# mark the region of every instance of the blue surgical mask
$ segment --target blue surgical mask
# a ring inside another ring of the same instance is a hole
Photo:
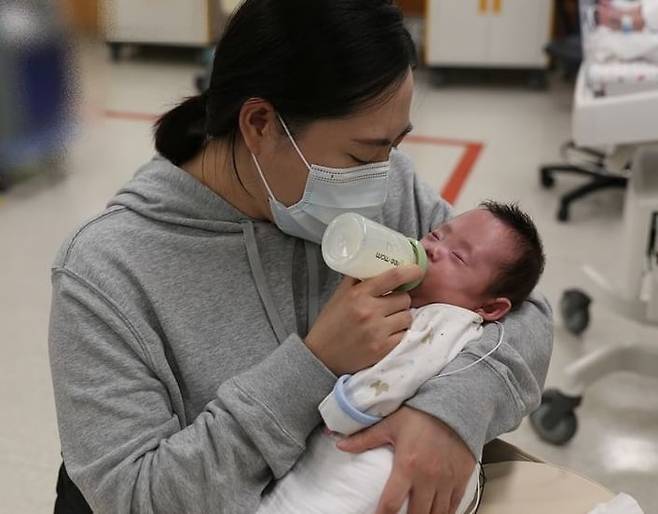
[[[308,175],[303,195],[300,201],[288,207],[276,199],[266,180],[256,157],[252,152],[253,161],[267,190],[274,223],[286,234],[320,244],[327,225],[338,215],[348,212],[355,212],[371,219],[377,217],[387,198],[388,179],[390,171],[390,160],[347,168],[331,168],[308,163],[295,141],[284,121],[279,117],[288,137],[297,153],[308,169]]]

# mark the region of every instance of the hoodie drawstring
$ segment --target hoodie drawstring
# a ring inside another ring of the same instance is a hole
[[[257,290],[279,343],[282,344],[289,335],[286,329],[273,299],[271,292],[267,283],[257,244],[253,223],[245,220],[242,224],[248,258],[251,269],[255,282]]]
[[[305,250],[307,263],[308,279],[308,305],[307,328],[307,332],[309,332],[315,321],[318,315],[319,309],[319,277],[318,254],[318,246],[305,240]]]

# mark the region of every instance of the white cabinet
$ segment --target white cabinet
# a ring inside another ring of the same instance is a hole
[[[431,66],[459,66],[525,68],[545,68],[548,62],[542,48],[549,42],[552,19],[552,0],[429,0],[426,22],[426,43],[425,54],[427,64]]]
[[[104,0],[101,9],[105,38],[108,43],[164,44],[190,46],[205,46],[215,41],[219,28],[216,22],[220,14],[216,0]]]
[[[477,1],[469,0],[431,0],[429,4],[429,12],[426,20],[427,40],[426,56],[428,64],[438,63],[445,64],[470,63],[481,62],[487,53],[489,37],[490,19],[482,12],[478,12]]]

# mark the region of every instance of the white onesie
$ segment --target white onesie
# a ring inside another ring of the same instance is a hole
[[[447,304],[432,304],[410,311],[414,321],[399,345],[378,363],[351,376],[340,377],[333,391],[322,402],[319,409],[328,428],[340,434],[349,435],[375,423],[396,410],[402,403],[413,395],[423,383],[440,372],[469,342],[480,338],[482,330],[482,317],[471,311]],[[336,442],[342,437],[319,429],[309,437],[306,450],[291,471],[285,476],[263,497],[257,514],[373,514],[392,468],[393,454],[391,447],[382,447],[354,455],[335,448]],[[457,514],[463,513],[470,504],[475,492],[478,476],[476,466]],[[407,513],[406,503],[399,514]]]

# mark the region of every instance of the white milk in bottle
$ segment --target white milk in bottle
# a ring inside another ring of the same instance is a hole
[[[355,213],[346,213],[335,218],[326,229],[322,242],[322,251],[323,257],[328,266],[339,273],[363,280],[376,276],[394,267],[405,265],[418,265],[425,271],[427,267],[427,255],[419,241],[407,237],[391,229]],[[399,290],[408,291],[418,286],[423,279],[402,286]]]

